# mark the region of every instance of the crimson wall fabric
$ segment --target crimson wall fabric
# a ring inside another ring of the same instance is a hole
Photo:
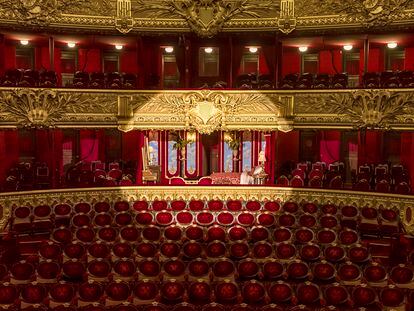
[[[277,132],[276,143],[276,163],[279,172],[281,166],[282,166],[288,162],[292,162],[296,163],[299,162],[300,131],[294,130],[286,133],[279,131]]]
[[[14,130],[2,130],[0,133],[0,184],[3,185],[7,177],[7,173],[9,169],[19,162],[19,148],[18,131]]]
[[[43,46],[39,47],[36,47],[35,50],[35,69],[38,70],[48,70],[52,69],[50,67],[49,47],[47,46]]]
[[[285,49],[283,52],[282,72],[282,76],[286,76],[288,74],[294,73],[298,73],[300,72],[301,62],[301,56],[297,49]]]
[[[276,142],[277,134],[279,133],[273,132],[269,134],[265,134],[266,144],[265,154],[266,158],[265,169],[266,172],[269,176],[269,183],[273,183],[275,179],[276,169]]]
[[[144,144],[144,132],[136,130],[131,131],[122,133],[122,159],[127,162],[128,161],[137,161],[136,182],[138,184],[142,184],[142,153],[141,151]]]
[[[340,50],[323,50],[319,52],[319,73],[329,74],[332,75],[336,73],[339,73],[343,71],[342,66],[342,51]]]
[[[358,165],[362,165],[366,163],[370,164],[373,163],[380,163],[384,162],[383,155],[383,146],[382,142],[383,136],[383,132],[378,130],[368,130],[364,131],[360,131],[358,141]]]
[[[401,157],[400,155],[401,163],[408,169],[411,180],[411,185],[414,185],[414,161],[413,157],[414,153],[414,133],[412,132],[405,132],[401,133]]]
[[[12,69],[16,67],[16,49],[14,45],[6,45],[4,48],[4,65],[6,70],[8,69]]]
[[[406,48],[405,49],[405,70],[414,70],[414,47],[408,47]]]
[[[137,51],[133,50],[129,50],[125,51],[120,52],[120,70],[121,72],[130,73],[135,73],[135,75],[138,71],[137,56]]]
[[[320,140],[319,144],[320,150],[320,161],[330,164],[337,161],[341,160],[340,156],[341,140],[341,131],[320,131]]]
[[[93,130],[80,130],[80,160],[83,161],[90,162],[100,160],[102,160],[98,157],[100,156],[99,149],[99,140],[98,136],[97,131]]]
[[[102,71],[101,53],[101,49],[79,49],[78,52],[78,66],[79,70],[83,71],[92,72],[98,72]]]
[[[380,72],[384,71],[385,66],[384,61],[384,53],[383,49],[377,48],[370,48],[369,52],[368,65],[368,72]]]

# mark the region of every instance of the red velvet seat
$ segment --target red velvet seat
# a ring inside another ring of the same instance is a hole
[[[196,214],[196,223],[202,226],[209,226],[213,224],[215,220],[215,218],[214,214],[208,211],[204,211]]]
[[[257,262],[249,258],[243,260],[239,262],[237,269],[239,276],[239,278],[244,279],[251,279],[256,277],[260,271],[260,268]]]
[[[184,279],[184,274],[186,269],[186,265],[182,260],[174,258],[165,262],[163,265],[163,271],[165,272],[164,277],[165,277],[173,279]]]
[[[79,213],[75,215],[74,215],[72,219],[72,226],[79,227],[89,226],[91,223],[91,219],[89,215],[83,213]]]
[[[247,201],[245,205],[246,210],[252,212],[259,211],[261,208],[261,203],[258,201]],[[267,202],[263,205],[271,208],[272,208],[272,204]]]
[[[124,212],[129,211],[130,207],[129,202],[125,201],[118,201],[114,204],[113,208],[115,212]]]
[[[89,303],[98,302],[101,297],[103,293],[102,287],[99,283],[92,281],[88,281],[90,282],[82,283],[79,287],[78,292],[79,298],[81,302]]]
[[[80,262],[75,259],[73,259],[67,261],[63,263],[62,268],[63,275],[65,279],[72,282],[76,282],[82,280],[86,271],[85,266]]]
[[[82,213],[87,214],[91,212],[91,205],[89,203],[83,202],[79,202],[81,203],[77,203],[74,207],[75,212],[78,213]]]
[[[238,288],[236,284],[232,282],[225,281],[223,282],[219,282],[216,286],[214,291],[216,298],[217,302],[221,303],[228,304],[234,303],[237,299],[238,295]]]
[[[72,212],[72,207],[68,204],[63,204],[65,203],[61,204],[58,204],[54,206],[53,211],[54,213],[55,227],[69,225],[70,221],[70,217]]]
[[[307,228],[301,228],[296,230],[294,235],[295,237],[295,242],[301,244],[309,243],[310,242],[314,239],[314,235],[313,231]]]
[[[262,226],[266,227],[270,227],[274,225],[276,221],[276,219],[274,215],[269,212],[261,212],[257,217],[257,223]]]
[[[172,210],[175,211],[179,211],[183,210],[187,207],[187,203],[183,200],[175,200],[170,203],[171,207]]]
[[[55,226],[52,222],[51,213],[52,215],[52,210],[50,206],[48,205],[38,205],[40,206],[36,206],[33,210],[33,229],[37,232],[41,232],[45,231],[50,232],[50,230]]]
[[[317,304],[320,299],[321,294],[318,285],[311,283],[308,282],[304,283],[300,283],[296,289],[296,296],[300,304],[308,305]]]
[[[100,258],[89,262],[87,269],[88,274],[88,278],[98,281],[104,281],[108,279],[109,274],[111,271],[111,264],[106,260]]]
[[[110,300],[119,302],[127,300],[130,294],[130,289],[129,285],[125,282],[115,281],[117,282],[112,282],[107,285],[105,289],[105,292],[107,296]]]
[[[192,240],[199,241],[197,240],[202,240],[204,236],[204,229],[201,227],[194,225],[187,227],[187,229],[185,231],[185,235],[187,239]]]
[[[238,213],[237,219],[237,223],[242,226],[251,226],[254,224],[255,220],[255,218],[253,214],[249,212],[243,212],[239,214]]]
[[[282,260],[290,260],[295,257],[296,253],[296,249],[294,245],[289,243],[284,242],[279,244],[276,247],[276,257]]]
[[[179,245],[179,244],[172,242],[167,241],[167,242],[162,243],[159,248],[160,252],[160,255],[165,257],[168,258],[177,257],[180,255],[181,249]]]
[[[205,206],[205,202],[201,200],[191,200],[189,203],[189,209],[192,211],[201,211]]]
[[[281,281],[277,281],[279,282],[273,283],[271,284],[267,291],[269,297],[272,302],[277,304],[282,303],[287,303],[291,302],[293,294],[293,291],[290,285]]]
[[[249,246],[247,242],[245,242],[239,241],[241,242],[237,242],[230,244],[229,250],[230,256],[236,260],[239,260],[245,258],[249,255]]]
[[[84,246],[78,242],[77,241],[73,241],[75,242],[68,244],[64,246],[63,252],[64,256],[70,259],[80,259],[85,255],[86,251]]]
[[[349,246],[350,245],[358,242],[359,241],[359,237],[357,232],[353,230],[348,230],[350,229],[342,231],[339,234],[339,239],[342,244],[345,245]]]
[[[33,277],[34,273],[35,270],[33,265],[32,264],[25,261],[19,261],[21,262],[14,263],[10,269],[11,277],[13,282],[20,284],[26,284],[30,282]]]
[[[47,292],[46,288],[42,285],[36,284],[28,284],[21,289],[22,306],[22,308],[24,304],[31,304],[29,305],[38,304],[42,304],[45,300],[47,296]]]
[[[155,220],[158,226],[167,226],[171,225],[174,221],[174,215],[171,213],[166,211],[156,212]]]
[[[375,302],[376,297],[376,293],[374,289],[371,288],[364,285],[363,285],[356,287],[352,292],[352,298],[355,305],[355,306],[360,307],[367,307],[371,305]]]
[[[333,244],[328,246],[327,246],[324,251],[324,255],[327,261],[334,263],[340,262],[341,261],[345,258],[346,254],[344,249],[342,247],[335,244]]]
[[[188,225],[192,223],[194,219],[194,217],[192,213],[187,211],[183,211],[176,214],[176,220],[178,224],[183,225]]]
[[[414,280],[414,270],[409,267],[403,264],[400,264],[400,265],[393,267],[390,273],[390,278],[392,282],[396,284],[400,287],[404,287],[411,288],[413,284]]]
[[[103,241],[97,241],[89,246],[88,249],[88,255],[94,258],[105,258],[109,256],[110,254],[110,248],[107,244],[102,242]]]
[[[208,258],[218,258],[223,257],[225,256],[227,252],[225,243],[224,243],[220,241],[213,241],[206,246],[205,252]]]
[[[387,276],[387,272],[384,266],[374,262],[374,263],[371,264],[365,267],[364,272],[364,276],[369,285],[378,285],[382,285],[386,282]]]
[[[250,232],[250,238],[252,242],[256,242],[266,240],[269,238],[270,234],[268,229],[262,226],[253,226]]]
[[[207,229],[207,241],[211,242],[212,241],[226,241],[226,232],[224,228],[220,226],[216,225],[212,226]]]
[[[174,280],[170,280],[168,281],[163,283],[160,291],[162,300],[168,303],[176,303],[182,301],[184,297],[185,292],[185,288],[183,284],[180,282]]]
[[[223,201],[219,200],[209,200],[207,204],[209,210],[212,211],[216,211],[214,212],[221,211],[223,209],[224,205]]]
[[[284,213],[279,216],[278,221],[279,226],[284,227],[289,227],[289,228],[294,226],[296,222],[296,219],[294,215],[288,213]]]
[[[136,223],[141,226],[144,226],[149,225],[153,223],[154,217],[152,213],[150,212],[144,211],[140,211],[136,214],[135,219]]]
[[[235,267],[232,261],[231,261],[227,259],[221,259],[223,260],[216,261],[213,266],[212,269],[213,275],[217,278],[229,278],[233,276],[235,272]]]
[[[380,231],[382,235],[386,235],[386,234],[390,235],[399,232],[399,222],[398,212],[392,209],[381,209],[380,214],[381,223],[380,224]]]
[[[95,239],[95,231],[91,228],[87,227],[84,227],[77,229],[75,235],[77,240],[85,244],[93,242]]]
[[[19,288],[15,285],[6,282],[0,284],[0,306],[4,306],[13,305],[17,300],[19,296]]]
[[[350,263],[352,262],[348,262],[344,264],[343,264],[339,267],[337,271],[338,277],[344,284],[352,285],[360,283],[360,278],[361,280],[362,274],[360,269],[357,265]]]
[[[159,263],[156,261],[152,259],[146,259],[148,260],[143,260],[139,262],[138,267],[139,272],[143,274],[144,278],[156,278],[160,276],[160,272],[161,268]]]
[[[93,221],[96,226],[101,227],[108,226],[112,224],[113,220],[111,216],[111,215],[108,214],[104,212],[105,213],[100,213],[96,214]]]
[[[40,283],[51,283],[56,282],[58,276],[59,276],[61,269],[61,267],[58,262],[47,260],[48,261],[43,261],[39,262],[39,263],[36,270],[37,272],[37,281]]]
[[[285,212],[294,214],[299,211],[299,207],[297,203],[292,201],[288,201],[283,204],[283,206],[282,210]]]
[[[242,208],[242,202],[239,200],[230,200],[226,202],[226,206],[229,211],[240,211]],[[248,204],[248,203],[249,202],[245,203]]]
[[[149,209],[149,205],[147,201],[143,200],[137,200],[139,201],[135,201],[132,206],[135,211],[142,211],[147,210]]]
[[[314,278],[317,280],[325,282],[327,281],[331,281],[335,278],[336,274],[336,270],[334,266],[326,261],[322,260],[324,261],[319,262],[314,265],[312,269]]]
[[[188,269],[189,273],[190,276],[196,278],[194,279],[199,279],[208,276],[210,269],[208,262],[199,258],[190,262],[188,265]]]
[[[156,242],[160,240],[161,236],[161,230],[157,227],[152,225],[147,227],[142,230],[142,236],[144,240],[147,240],[152,242]]]
[[[356,229],[357,225],[357,221],[359,214],[359,212],[357,208],[353,206],[343,206],[341,210],[341,224],[343,227],[347,227],[352,229]]]
[[[301,215],[299,219],[299,225],[303,227],[313,228],[317,223],[316,219],[313,215],[306,213],[302,215]]]
[[[287,274],[288,277],[292,280],[296,280],[296,281],[300,280],[304,280],[308,278],[309,274],[309,268],[307,264],[298,260],[289,263],[286,270]]]
[[[265,259],[272,255],[273,252],[271,244],[267,242],[261,241],[256,243],[255,243],[252,248],[252,257],[260,260],[263,259]]]
[[[137,244],[135,248],[137,253],[138,257],[149,258],[150,258],[154,257],[157,251],[157,246],[154,244],[150,242],[142,242],[138,244]]]
[[[110,211],[111,207],[109,203],[107,202],[98,202],[94,204],[94,211],[97,213],[108,213]]]
[[[322,215],[319,219],[320,226],[323,228],[325,228],[332,229],[337,227],[339,223],[336,217],[328,214],[324,215]]]
[[[282,227],[280,228],[276,228],[273,233],[273,237],[275,242],[278,243],[288,241],[292,238],[292,232],[287,228]]]
[[[57,303],[58,304],[62,304],[66,303],[71,304],[73,301],[75,297],[75,292],[74,287],[70,284],[62,283],[58,283],[52,285],[49,290],[49,294],[53,304]]]
[[[153,281],[147,280],[143,280],[138,282],[135,286],[133,290],[134,297],[134,301],[138,304],[143,304],[143,303],[147,304],[147,303],[155,301],[156,298],[159,293],[159,289],[157,284]]]
[[[266,292],[264,286],[260,283],[255,280],[252,280],[245,283],[244,284],[241,290],[242,297],[244,302],[250,304],[256,304],[262,302],[265,297]]]
[[[324,297],[328,305],[338,306],[345,305],[349,299],[349,295],[345,287],[340,285],[336,283],[325,288],[324,293]]]
[[[334,204],[326,204],[321,207],[321,210],[323,214],[328,214],[335,215],[337,213],[338,209]]]
[[[52,240],[58,243],[66,244],[71,242],[72,240],[72,233],[69,229],[62,227],[59,228],[54,230],[54,231],[52,234]]]
[[[134,276],[136,271],[136,267],[134,262],[130,259],[124,258],[126,259],[120,259],[113,263],[113,271],[115,275],[115,278],[118,279],[128,280],[128,281],[132,280]]]
[[[315,203],[307,202],[309,203],[304,203],[302,206],[302,210],[304,213],[313,214],[317,213],[318,211],[318,207]]]
[[[127,225],[121,229],[119,234],[121,238],[122,239],[129,242],[134,242],[138,240],[140,233],[138,229],[132,225]]]
[[[167,210],[168,209],[168,205],[167,201],[163,200],[154,200],[151,205],[152,210],[157,211]]]
[[[229,239],[234,241],[247,239],[248,235],[247,230],[243,227],[239,226],[235,225],[237,226],[233,226],[228,229],[228,235]]]
[[[180,227],[173,224],[174,225],[169,226],[165,228],[163,234],[165,239],[173,241],[177,241],[181,240],[182,236],[182,230]]]
[[[210,302],[211,294],[212,290],[210,286],[207,282],[203,281],[195,281],[190,284],[188,288],[188,294],[191,302],[197,304],[204,304]]]
[[[276,260],[274,259],[270,259],[272,260],[265,261],[262,267],[263,275],[265,279],[271,281],[279,279],[282,275],[284,271],[284,268],[282,264]]]
[[[348,256],[349,260],[355,263],[357,263],[359,264],[367,262],[370,258],[370,254],[368,249],[358,244],[357,245],[351,246],[348,250]]]
[[[380,300],[384,307],[389,308],[397,308],[404,305],[405,301],[405,294],[403,290],[393,285],[389,285],[389,286],[382,289],[379,296]]]
[[[13,226],[13,230],[20,233],[25,232],[29,232],[32,228],[32,211],[30,207],[24,206],[19,206],[21,207],[17,207],[14,211]]]
[[[130,258],[133,254],[133,249],[131,245],[127,242],[118,242],[112,246],[112,254],[117,257],[120,258]]]
[[[321,255],[321,251],[320,247],[316,244],[310,243],[307,244],[302,246],[299,253],[302,260],[309,262],[318,261]]]
[[[61,247],[57,244],[52,242],[48,242],[41,245],[38,251],[39,255],[43,258],[45,259],[58,260],[62,255],[62,251]]]
[[[324,244],[331,244],[335,242],[337,238],[336,232],[331,229],[321,229],[317,234],[317,239],[319,243]]]

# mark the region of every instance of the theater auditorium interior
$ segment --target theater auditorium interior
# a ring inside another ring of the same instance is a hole
[[[0,0],[0,310],[114,311],[414,311],[414,49],[414,0]]]

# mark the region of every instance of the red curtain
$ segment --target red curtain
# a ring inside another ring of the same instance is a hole
[[[275,67],[275,56],[276,52],[275,47],[276,46],[267,44],[262,46],[263,53],[266,61],[268,72],[272,77],[274,77]],[[262,74],[266,73],[264,69],[266,68],[262,68],[262,61],[260,67],[260,74]]]
[[[342,72],[342,54],[340,50],[324,50],[319,52],[319,73],[323,73],[332,75],[333,74]]]
[[[78,66],[79,70],[83,71],[92,72],[98,72],[102,71],[101,54],[101,50],[99,49],[79,49],[78,52]]]
[[[137,51],[135,50],[131,50],[127,51],[123,51],[120,55],[120,71],[123,72],[128,73],[132,73],[136,74],[138,72],[137,55]]]
[[[385,64],[384,63],[385,58],[384,57],[384,52],[382,49],[378,48],[370,48],[369,52],[368,71],[369,72],[380,72],[384,71]]]
[[[233,50],[232,61],[232,69],[233,81],[236,81],[236,79],[239,73],[239,70],[241,62],[243,55],[244,46],[239,44],[234,44],[233,47],[232,52]]]
[[[100,147],[100,142],[101,134],[99,134],[99,131],[91,130],[80,130],[80,160],[89,162],[92,161],[101,160],[100,157],[102,154]]]
[[[296,50],[298,49],[284,49],[283,52],[282,72],[282,76],[286,76],[288,74],[294,73],[298,73],[300,72],[300,68],[301,58],[300,53]]]
[[[362,165],[366,163],[380,163],[384,162],[382,150],[382,140],[383,132],[376,130],[368,130],[359,132],[358,147],[358,165]]]
[[[186,73],[185,68],[186,70],[186,66],[185,53],[186,55],[185,46],[185,40],[184,38],[180,38],[179,42],[176,48],[176,54],[175,52],[176,62],[180,76],[180,87],[184,87],[185,85],[185,81]]]
[[[411,180],[411,184],[413,187],[414,183],[414,133],[412,132],[405,132],[401,133],[401,154],[400,159],[402,164],[406,167],[409,172],[409,173]]]
[[[276,137],[278,133],[277,132],[273,132],[269,134],[265,134],[266,143],[265,154],[266,157],[265,168],[266,173],[269,175],[269,182],[273,184],[275,182],[276,166]]]
[[[279,174],[282,166],[286,166],[290,163],[297,163],[299,160],[299,152],[300,132],[297,130],[286,133],[279,131],[277,132],[276,141],[276,156],[277,174]]]
[[[136,130],[133,130],[122,134],[122,159],[127,162],[128,161],[136,161],[137,165],[137,169],[135,179],[136,177],[136,184],[142,184],[142,155],[141,150],[144,144],[144,132]]]
[[[0,132],[0,184],[4,186],[5,179],[7,178],[7,174],[8,170],[18,163],[19,159],[19,145],[18,132],[15,130],[4,130]]]
[[[332,130],[333,131],[320,131],[320,140],[319,144],[320,148],[320,160],[328,164],[335,162],[340,160],[341,135],[341,132]]]
[[[414,70],[414,47],[408,47],[406,48],[405,49],[405,60],[404,69],[407,70]]]

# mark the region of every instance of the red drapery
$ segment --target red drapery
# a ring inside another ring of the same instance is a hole
[[[136,130],[133,130],[122,134],[122,159],[125,161],[136,161],[137,165],[137,169],[135,179],[136,177],[136,184],[142,184],[142,155],[141,150],[144,144],[144,132]]]
[[[382,140],[383,132],[378,130],[368,130],[359,132],[358,147],[358,165],[362,165],[366,163],[380,163],[384,162],[382,151]]]
[[[287,74],[294,73],[298,73],[300,72],[300,68],[301,58],[300,53],[296,50],[298,49],[285,49],[283,51],[282,72],[282,76],[286,76]]]
[[[7,177],[7,173],[9,169],[19,162],[19,146],[18,131],[14,130],[5,130],[0,132],[0,184],[4,185],[5,180]]]
[[[320,131],[320,140],[319,144],[320,150],[320,160],[328,164],[335,162],[340,160],[341,135],[341,132],[332,130],[333,131]]]
[[[273,132],[269,134],[265,134],[266,143],[265,154],[266,157],[265,168],[266,173],[269,175],[269,181],[270,183],[274,183],[275,179],[276,169],[276,137],[278,133],[277,132]]]

